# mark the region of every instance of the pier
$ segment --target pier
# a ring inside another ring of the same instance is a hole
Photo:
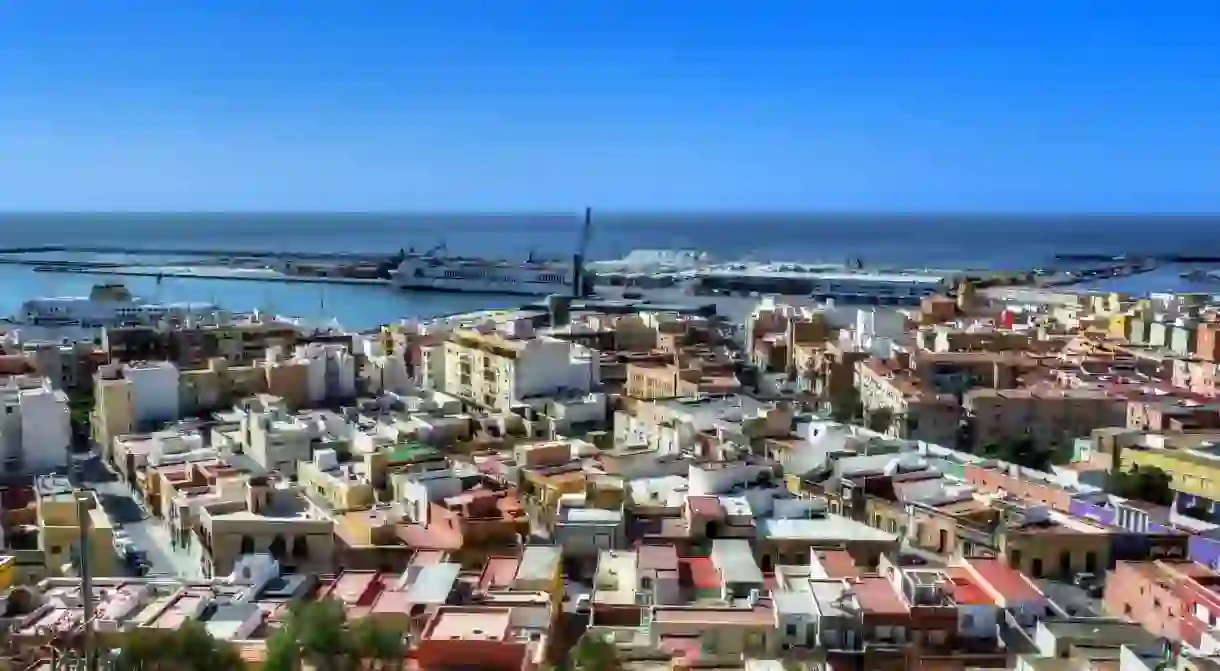
[[[184,270],[168,270],[154,265],[144,269],[126,266],[99,267],[95,265],[77,265],[43,264],[34,268],[34,272],[60,273],[164,278],[211,280],[229,280],[261,282],[363,285],[382,286],[392,286],[388,280],[382,279],[324,276],[292,275],[268,273],[243,272],[239,269],[231,269],[219,268],[215,270],[198,269]]]
[[[19,255],[60,253],[69,254],[110,254],[136,256],[234,257],[243,258],[301,259],[378,263],[388,260],[393,254],[354,253],[344,252],[303,252],[224,249],[213,248],[205,249],[164,248],[131,248],[120,246],[96,246],[45,245],[37,246],[0,248],[0,255]]]
[[[1220,263],[1220,255],[1164,254],[1119,254],[1087,253],[1064,253],[1055,255],[1055,260],[1073,262],[1093,262],[1104,263],[1108,262],[1137,263],[1147,263],[1147,262],[1168,264],[1185,263]]]

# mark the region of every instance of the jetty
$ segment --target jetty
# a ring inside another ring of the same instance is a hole
[[[203,249],[169,248],[132,248],[120,246],[106,246],[44,245],[40,246],[13,247],[0,248],[0,255],[58,254],[110,254],[134,256],[236,257],[235,258],[304,259],[377,263],[388,260],[393,254],[354,253],[348,252],[303,252],[207,248]]]
[[[1220,263],[1220,254],[1201,255],[1191,254],[1123,254],[1087,253],[1058,253],[1054,258],[1059,261],[1080,262],[1096,262],[1100,263],[1113,262],[1133,263],[1148,262],[1167,264],[1186,263]]]
[[[289,275],[276,272],[250,272],[239,269],[218,268],[214,269],[166,269],[162,267],[152,266],[145,268],[126,266],[118,266],[108,267],[49,264],[35,267],[34,272],[82,274],[117,276],[210,280],[231,280],[242,281],[317,284],[332,284],[390,286],[389,281],[384,279],[328,276],[296,275]]]

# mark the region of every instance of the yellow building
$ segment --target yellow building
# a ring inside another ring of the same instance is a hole
[[[451,341],[444,343],[444,378],[447,392],[489,407],[505,409],[510,405],[517,361],[525,347],[525,341],[508,339],[497,334],[484,334],[473,331],[460,331],[455,333]]]
[[[335,459],[334,451],[320,450],[315,452],[313,460],[299,462],[297,469],[297,475],[301,487],[327,501],[333,510],[338,512],[368,508],[376,502],[373,482],[365,461],[353,463],[339,464]]]
[[[1129,446],[1123,448],[1120,454],[1120,469],[1125,472],[1130,472],[1138,468],[1155,467],[1169,475],[1172,481],[1171,487],[1176,491],[1215,501],[1220,499],[1220,460],[1182,450],[1152,448],[1139,446]]]
[[[47,575],[60,575],[65,564],[78,565],[77,555],[80,549],[81,532],[77,493],[65,478],[53,476],[39,477],[36,483],[37,493],[36,506],[40,549],[44,552]],[[92,572],[99,576],[111,576],[117,573],[117,555],[114,548],[114,540],[112,524],[102,508],[94,492],[80,489],[80,494],[87,498],[86,510],[91,527],[89,535],[89,555]]]
[[[0,591],[4,590],[14,585],[16,581],[15,558],[10,555],[0,555]]]
[[[113,461],[113,444],[114,438],[134,432],[135,424],[131,382],[121,377],[99,375],[94,384],[94,408],[91,415],[91,428],[93,441],[100,446],[107,461]]]
[[[517,571],[511,585],[512,591],[531,591],[544,592],[549,595],[552,601],[552,616],[557,617],[562,611],[565,592],[563,574],[562,550],[559,546],[543,545],[528,545],[523,549]]]

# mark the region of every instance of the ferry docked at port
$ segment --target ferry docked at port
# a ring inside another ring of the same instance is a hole
[[[525,262],[515,263],[511,261],[446,255],[442,245],[422,254],[405,253],[396,267],[390,271],[391,283],[398,288],[408,290],[439,291],[540,296],[559,294],[582,296],[592,287],[583,282],[584,260],[591,229],[591,210],[586,208],[579,246],[571,262],[534,259],[532,254]]]
[[[433,252],[421,255],[407,255],[390,274],[391,281],[397,288],[412,290],[529,295],[574,294],[580,271],[575,264],[529,259],[522,263],[500,260],[441,255]]]
[[[35,298],[25,301],[12,323],[36,326],[77,326],[85,328],[99,328],[123,325],[152,325],[167,319],[212,319],[224,313],[218,305],[210,303],[153,303],[133,296],[125,285],[117,283],[94,284],[88,296],[54,297]]]

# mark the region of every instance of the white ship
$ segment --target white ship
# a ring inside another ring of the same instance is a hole
[[[209,303],[176,303],[162,304],[147,302],[132,295],[124,285],[111,283],[94,285],[89,296],[35,298],[24,302],[17,317],[17,322],[32,325],[79,326],[89,328],[125,325],[152,325],[166,319],[200,319],[215,318],[223,312],[219,306]]]
[[[422,254],[405,253],[397,268],[390,272],[391,281],[397,288],[413,290],[526,295],[543,296],[555,294],[586,295],[592,284],[584,280],[584,260],[591,230],[591,210],[586,208],[579,244],[571,262],[537,260],[532,255],[524,262],[444,255],[444,244]]]
[[[577,278],[576,265],[568,263],[530,260],[520,263],[498,260],[425,254],[421,255],[408,255],[390,274],[394,285],[402,289],[459,292],[534,295],[571,294]]]

